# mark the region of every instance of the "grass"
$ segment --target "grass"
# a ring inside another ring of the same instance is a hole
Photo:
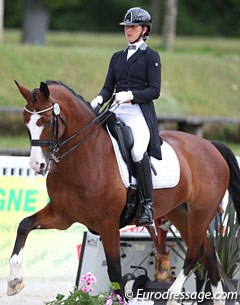
[[[114,51],[125,48],[126,43],[122,34],[69,33],[49,33],[46,46],[19,45],[20,33],[15,31],[5,32],[5,42],[0,46],[1,66],[0,75],[0,105],[22,106],[21,98],[13,82],[14,78],[31,89],[37,87],[40,81],[48,79],[62,80],[90,101],[97,95],[105,79],[109,60]],[[177,39],[175,52],[167,52],[161,49],[161,43],[160,38],[155,36],[149,40],[149,45],[158,50],[161,56],[162,64],[162,93],[160,99],[155,103],[158,113],[190,114],[203,115],[236,116],[240,111],[240,105],[239,101],[240,95],[240,39],[198,38],[181,37]]]
[[[109,60],[114,51],[125,48],[126,42],[123,34],[109,34],[69,32],[50,32],[47,37],[46,46],[20,45],[21,33],[17,31],[11,30],[4,32],[4,41],[0,46],[1,67],[0,72],[0,106],[19,107],[24,106],[24,101],[20,95],[13,81],[15,79],[31,90],[39,86],[39,82],[48,79],[60,80],[66,83],[87,100],[91,101],[98,93],[102,86],[106,76]],[[149,46],[157,50],[161,56],[162,68],[162,86],[161,97],[155,102],[157,113],[172,114],[184,114],[234,117],[239,116],[240,110],[240,39],[212,38],[177,37],[175,48],[174,52],[166,52],[162,47],[160,37],[152,36],[148,42]],[[0,144],[2,147],[2,136],[0,135]]]
[[[27,135],[26,134],[15,136],[1,136],[0,134],[0,146],[1,148],[16,149],[26,149],[30,147],[29,139]]]

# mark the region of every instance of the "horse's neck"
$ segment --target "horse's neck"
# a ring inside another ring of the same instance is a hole
[[[81,133],[80,136],[76,137],[72,142],[72,143],[77,141],[81,138],[83,138],[85,134],[89,132],[91,130],[91,126],[87,128],[86,127],[94,118],[93,114],[89,111],[85,105],[75,101],[71,103],[65,108],[65,114],[67,118],[66,127],[63,137],[66,139],[69,138],[78,131],[82,130],[82,129],[86,128],[86,130]]]
[[[76,186],[78,190],[81,190],[83,196],[89,189],[96,190],[98,187],[99,183],[105,188],[105,184],[109,185],[107,176],[111,176],[110,174],[114,172],[112,169],[113,168],[112,164],[114,164],[114,155],[110,140],[106,132],[102,128],[93,133],[88,139],[87,141],[80,145],[77,149],[73,151],[63,160],[56,165],[59,169],[57,175],[62,178],[63,178],[62,182],[66,181]],[[74,146],[69,145],[69,149]],[[75,143],[79,143],[76,140]],[[98,181],[101,179],[101,182]]]
[[[105,129],[101,126],[97,127],[98,121],[91,126],[87,128],[82,133],[72,140],[64,147],[64,151],[67,151],[82,141],[84,142],[78,146],[79,147],[72,151],[67,158],[68,160],[67,167],[74,172],[80,168],[83,174],[83,171],[88,177],[93,174],[95,175],[99,173],[112,162],[114,156],[111,141]],[[86,126],[95,118],[87,109],[80,109],[72,107],[70,112],[68,114],[68,121],[66,125],[66,130],[64,134],[64,140],[69,139],[72,135]],[[97,129],[87,138],[88,134],[95,128]],[[66,163],[62,163],[62,167],[64,167]]]

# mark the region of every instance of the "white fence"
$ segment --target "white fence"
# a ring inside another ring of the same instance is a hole
[[[31,168],[30,170],[29,161],[29,157],[23,156],[0,156],[0,177],[3,176],[13,176],[34,177],[41,177],[43,176],[36,174]],[[228,191],[226,191],[225,195],[222,201],[222,207],[225,209],[228,202],[229,197]],[[240,166],[240,156],[236,156],[239,165]]]
[[[25,157],[7,156],[0,156],[0,176],[20,176],[29,177],[27,176],[34,177],[38,177],[38,176],[31,168],[30,170],[29,161],[29,157]]]

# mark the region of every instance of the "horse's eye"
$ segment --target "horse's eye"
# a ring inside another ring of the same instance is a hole
[[[52,123],[54,121],[50,118],[46,117],[42,117],[42,122],[45,127],[49,127]]]
[[[46,120],[44,123],[44,126],[46,127],[50,127],[48,126],[52,125],[53,120],[52,119],[48,119],[50,120]]]

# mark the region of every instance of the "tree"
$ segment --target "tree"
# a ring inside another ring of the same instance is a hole
[[[160,22],[161,4],[161,0],[151,0],[151,12],[153,21],[152,24],[152,31],[154,34],[158,34],[160,30],[160,26],[159,28]]]
[[[83,31],[106,32],[113,32],[122,31],[122,27],[118,27],[118,22],[121,21],[126,10],[131,6],[139,6],[150,11],[153,18],[153,32],[156,33],[156,29],[161,32],[164,14],[164,4],[166,0],[128,0],[50,0],[32,0],[32,2],[36,1],[42,3],[48,10],[50,14],[49,21],[49,29],[54,30]],[[239,37],[240,33],[240,0],[214,0],[210,1],[188,0],[182,0],[177,2],[177,35],[216,36]],[[23,0],[18,0],[10,1],[4,1],[4,28],[21,28],[23,23]],[[158,20],[158,14],[160,14],[160,23]]]
[[[44,0],[25,0],[24,3],[23,31],[22,40],[23,43],[36,44],[44,44],[47,31],[48,31],[51,9],[55,9],[63,7],[71,6],[72,5],[79,4],[81,0],[68,0],[66,4],[66,0],[54,0],[50,1]]]
[[[4,0],[0,0],[0,43],[2,42],[3,38],[3,28],[4,12]]]
[[[176,29],[177,9],[177,0],[165,0],[164,20],[163,23],[163,44],[164,48],[168,50],[172,50],[174,47],[175,38],[176,34]]]
[[[23,43],[36,44],[44,44],[45,40],[45,36],[48,29],[49,19],[49,9],[40,2],[42,1],[36,0],[35,1],[29,0],[25,0],[23,27],[23,32],[22,41]]]

